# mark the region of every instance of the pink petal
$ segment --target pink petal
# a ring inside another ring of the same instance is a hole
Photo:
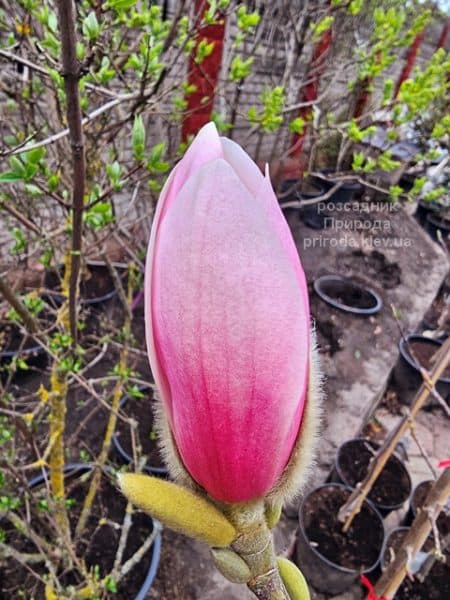
[[[238,502],[261,496],[270,490],[281,474],[290,456],[298,432],[305,398],[308,366],[309,313],[304,296],[305,284],[297,254],[293,255],[289,244],[293,244],[273,201],[271,187],[265,187],[267,210],[261,210],[261,202],[248,191],[254,184],[253,175],[243,184],[232,167],[220,158],[199,168],[189,178],[177,196],[172,198],[163,219],[159,223],[157,240],[153,248],[153,260],[151,310],[155,356],[168,388],[163,394],[176,444],[184,463],[194,479],[219,501]]]
[[[264,178],[261,172],[255,163],[243,149],[235,142],[227,138],[221,137],[220,139],[222,146],[224,159],[227,161],[234,170],[242,183],[244,183],[252,195],[256,198],[259,189],[264,180]]]
[[[165,376],[160,367],[153,338],[152,312],[150,307],[152,282],[153,260],[154,250],[158,235],[158,230],[160,222],[187,180],[198,168],[207,163],[223,156],[222,147],[215,124],[211,122],[204,126],[199,132],[186,152],[183,158],[172,171],[161,192],[154,216],[147,255],[144,289],[146,290],[145,302],[146,343],[153,374],[156,383],[162,396],[170,404],[170,390]]]

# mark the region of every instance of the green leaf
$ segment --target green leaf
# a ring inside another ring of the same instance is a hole
[[[251,57],[246,60],[242,60],[242,57],[236,56],[233,60],[230,67],[230,80],[235,81],[241,80],[247,77],[251,72],[251,67],[255,58]]]
[[[293,133],[295,133],[299,135],[303,134],[306,122],[305,121],[302,117],[297,117],[292,120],[289,124],[289,130]]]
[[[108,0],[107,4],[105,5],[119,12],[121,12],[127,10],[137,4],[137,0]]]
[[[0,174],[0,182],[15,182],[20,181],[24,178],[22,176],[14,172],[10,171],[2,174]]]
[[[133,126],[132,135],[132,144],[133,152],[134,156],[137,161],[142,161],[144,157],[145,141],[145,129],[142,117],[141,115],[136,115]]]
[[[39,163],[45,155],[47,150],[43,147],[39,147],[29,151],[27,151],[26,147],[24,150],[23,156],[26,161],[30,163],[35,164]]]
[[[100,34],[100,26],[97,19],[95,12],[91,11],[88,15],[84,20],[82,26],[82,30],[84,35],[91,41],[95,42]]]

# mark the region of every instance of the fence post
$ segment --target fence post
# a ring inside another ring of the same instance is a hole
[[[182,126],[182,141],[187,141],[189,136],[196,134],[200,128],[210,120],[214,101],[215,90],[218,80],[222,59],[225,30],[225,18],[221,17],[217,23],[210,25],[206,24],[200,26],[196,37],[197,42],[189,58],[188,71],[188,85],[195,85],[195,91],[187,95],[185,99],[187,103],[186,112]],[[198,43],[203,40],[209,43],[214,42],[214,47],[210,55],[204,58],[200,65],[195,61]],[[198,19],[208,10],[209,2],[204,0],[196,0],[195,5],[196,15]]]

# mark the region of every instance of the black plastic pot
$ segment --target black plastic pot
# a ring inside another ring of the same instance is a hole
[[[439,207],[433,202],[426,202],[422,200],[419,200],[416,208],[415,217],[422,226],[425,227],[427,220],[428,215],[437,213]]]
[[[319,203],[308,206],[300,205],[300,218],[307,227],[317,230],[321,230],[326,228],[327,220],[328,215],[322,213]],[[325,188],[316,182],[304,182],[303,185],[298,194],[299,202],[312,200],[322,196]]]
[[[90,278],[103,278],[103,284],[97,293],[92,294],[89,290],[89,280],[80,279],[80,304],[84,306],[96,307],[115,297],[117,293],[113,280],[105,264],[95,262],[91,262],[86,265]],[[64,265],[59,265],[58,269],[53,269],[47,270],[44,276],[44,286],[45,290],[43,297],[52,307],[57,308],[62,305],[64,298],[60,292],[61,280],[64,274]]]
[[[162,540],[160,530],[156,534],[152,547],[152,553],[147,574],[134,600],[145,600],[156,575],[159,566],[161,551]],[[76,463],[67,465],[64,469],[65,477],[70,480],[80,476],[92,470],[95,465],[87,463]],[[49,471],[43,470],[41,474],[36,476],[29,481],[29,488],[35,488],[49,481]],[[153,518],[147,515],[149,522],[149,528],[153,528]],[[118,495],[121,492],[117,491]]]
[[[438,235],[438,231],[440,231],[444,242],[450,251],[450,241],[449,237],[450,233],[450,218],[446,218],[436,212],[432,212],[427,214],[426,220],[425,229],[435,241],[439,241]]]
[[[125,447],[120,435],[116,430],[112,439],[114,447],[121,459],[126,464],[133,464],[133,458],[129,451]],[[150,474],[164,477],[168,475],[168,469],[164,466],[158,466],[151,464],[146,464],[143,468],[144,471]],[[137,400],[134,398],[127,395],[120,400],[120,409],[126,413],[126,404]],[[143,393],[148,392],[151,388],[146,386],[139,389]],[[149,402],[148,410],[151,414],[152,408]]]
[[[380,558],[380,568],[383,573],[391,561],[389,560],[390,548],[392,547],[394,539],[402,537],[406,535],[409,530],[409,527],[404,526],[400,527],[397,527],[390,531],[386,536]]]
[[[351,280],[337,275],[326,275],[318,278],[314,282],[314,289],[320,298],[328,304],[345,312],[362,316],[369,316],[377,313],[381,310],[383,303],[379,295],[373,290]]]
[[[360,196],[363,191],[363,187],[357,180],[345,180],[342,184],[330,197],[327,201],[336,204],[342,204],[352,202],[355,198]],[[317,180],[324,188],[326,192],[336,185],[336,184],[340,179],[334,170],[330,169],[324,169],[322,172],[326,179],[317,178]]]
[[[281,204],[293,202],[298,203],[299,199],[298,194],[302,181],[301,179],[298,178],[294,179],[287,179],[282,182],[279,188],[279,201]],[[286,207],[282,206],[282,210],[284,215],[286,219],[290,219],[298,216],[300,210],[299,206],[294,206]]]
[[[368,497],[380,514],[384,517],[394,510],[399,510],[410,497],[412,486],[411,478],[406,468],[397,456],[392,454],[376,481]],[[363,480],[368,471],[370,461],[375,451],[379,448],[378,444],[362,438],[357,438],[348,441],[341,445],[337,453],[333,470],[330,477],[331,481],[342,483],[354,489],[358,483]],[[393,500],[388,500],[389,494]]]
[[[6,321],[0,324],[0,336],[5,343],[0,351],[0,377],[3,379],[8,376],[8,367],[15,358],[23,360],[27,367],[31,367],[40,370],[46,367],[48,360],[48,356],[45,350],[41,345],[37,344],[31,336],[24,337],[23,331],[16,323]],[[26,370],[18,369],[14,376],[26,373]]]
[[[426,480],[419,483],[414,489],[411,496],[409,509],[403,521],[403,525],[410,526],[414,520],[418,512],[424,504],[427,495],[434,482],[433,480]],[[436,523],[441,539],[445,539],[450,533],[450,498],[448,498],[446,503],[438,517]]]
[[[412,580],[406,577],[401,585],[398,589],[395,595],[395,600],[447,600],[450,596],[450,554],[444,550],[444,555],[443,560],[436,561],[423,581],[416,577]],[[392,530],[386,538],[382,553],[380,562],[383,570],[387,568],[395,555],[396,550],[400,547],[409,529],[408,527],[399,527]],[[434,542],[431,536],[425,542],[422,548],[412,561],[413,565],[418,560],[425,560],[428,554],[434,550]]]
[[[296,206],[286,207],[282,208],[284,215],[288,218],[294,216],[299,216],[302,221],[309,227],[313,229],[324,229],[326,224],[325,215],[320,213],[318,204],[309,206],[302,206],[302,201],[314,199],[320,197],[324,192],[324,188],[315,181],[305,181],[301,179],[289,179],[282,182],[280,189],[280,201],[282,204],[292,202],[300,203]]]
[[[342,524],[337,518],[338,509],[348,498],[353,490],[339,484],[326,484],[313,490],[304,498],[299,511],[299,526],[296,550],[297,562],[309,583],[318,591],[333,595],[342,593],[355,583],[361,574],[369,573],[377,567],[384,539],[384,528],[382,518],[370,501],[365,501],[360,512],[355,518],[347,534],[342,534]],[[360,564],[351,567],[343,566],[325,555],[331,551],[341,559],[342,555],[339,540],[352,539],[352,550]],[[371,564],[365,564],[361,560],[362,554],[371,555]],[[362,532],[362,536],[358,537],[357,532]],[[329,525],[322,526],[326,520]]]
[[[399,345],[400,356],[394,369],[394,378],[397,389],[399,400],[403,403],[409,405],[417,392],[423,381],[417,361],[421,362],[423,367],[429,370],[430,366],[429,361],[442,344],[442,342],[416,334],[412,334],[400,340]],[[436,385],[436,388],[440,395],[449,403],[450,395],[450,379],[447,375],[439,379]],[[428,405],[436,405],[437,401],[430,396],[428,400]],[[408,347],[412,348],[415,359],[410,353]]]

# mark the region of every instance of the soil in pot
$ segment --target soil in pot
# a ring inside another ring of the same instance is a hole
[[[427,370],[433,369],[437,353],[440,348],[440,344],[433,343],[432,339],[429,344],[427,339],[416,339],[412,338],[408,343],[405,349],[409,357]],[[446,379],[450,379],[450,365],[447,365],[442,378]]]
[[[444,562],[436,561],[425,580],[421,582],[416,578],[413,582],[406,577],[395,595],[395,600],[448,600],[450,597],[450,555],[446,554]],[[408,531],[408,528],[399,528],[392,531],[388,538],[387,538],[382,558],[382,566],[385,569],[395,557],[396,553],[400,547]],[[426,552],[431,551],[433,547],[433,541],[430,539],[425,542],[423,549]]]
[[[438,241],[438,231],[440,231],[444,242],[450,250],[450,242],[448,238],[450,231],[450,217],[445,217],[440,215],[439,213],[434,212],[428,214],[426,218],[426,229],[431,236],[435,241]]]
[[[127,502],[117,489],[103,476],[99,491],[94,501],[90,518],[85,531],[76,548],[77,555],[83,558],[88,569],[97,569],[101,579],[110,572],[114,564]],[[26,598],[45,598],[44,584],[16,562],[10,559],[3,562],[0,567],[0,598],[7,600],[16,600],[20,590]],[[143,557],[118,584],[116,593],[106,591],[101,595],[102,600],[129,600],[135,598],[146,578],[156,549],[152,545]],[[130,559],[152,532],[154,524],[150,516],[135,511],[121,564]],[[85,475],[69,482],[67,486],[67,496],[72,505],[69,511],[69,516],[72,532],[75,528],[88,487],[88,480]],[[22,552],[36,552],[35,548],[15,531],[5,531],[6,542]],[[60,581],[65,586],[82,584],[79,573],[71,570],[60,574]],[[49,525],[44,512],[40,510],[42,525],[38,530],[41,536],[49,531]],[[32,566],[38,574],[42,574],[39,564]],[[39,495],[34,496],[37,503]],[[154,557],[159,561],[159,556]]]
[[[146,456],[146,471],[163,475],[168,473],[159,451],[157,434],[154,426],[153,409],[153,402],[154,404],[153,392],[151,388],[146,388],[141,390],[143,397],[134,397],[126,396],[121,403],[121,410],[126,416],[136,421],[137,425],[135,432],[135,443],[141,447],[141,455]],[[121,418],[117,424],[114,440],[116,446],[123,459],[132,463],[133,451],[131,426]]]
[[[434,202],[427,202],[423,200],[419,200],[417,206],[415,214],[416,218],[422,226],[426,225],[428,215],[431,214],[437,213],[439,209],[439,205]]]
[[[300,217],[303,223],[308,227],[312,229],[319,230],[327,228],[328,224],[328,215],[323,212],[321,207],[319,208],[320,203],[300,207]],[[325,190],[320,184],[309,180],[302,181],[302,183],[298,197],[299,197],[300,201],[308,201],[317,198],[323,194]]]
[[[400,508],[409,497],[411,492],[411,482],[408,472],[397,457],[391,456],[374,484],[368,497],[384,515],[391,510]],[[351,487],[355,487],[357,483],[363,480],[367,474],[370,462],[378,445],[363,439],[355,439],[347,442],[340,447],[336,462],[336,471],[339,478],[342,482]]]
[[[106,265],[88,264],[83,267],[81,272],[80,287],[80,295],[83,303],[90,305],[96,304],[107,301],[117,294],[114,283]],[[44,286],[46,289],[46,298],[49,303],[54,306],[59,306],[62,302],[63,298],[61,294],[61,283],[64,272],[64,268],[62,265],[57,269],[48,270],[45,274],[44,279]]]
[[[399,343],[400,356],[395,367],[394,374],[395,381],[399,392],[400,401],[405,404],[410,404],[422,382],[422,377],[420,372],[419,365],[430,371],[434,366],[437,354],[442,344],[441,342],[419,335],[414,334],[401,339]],[[443,374],[438,381],[436,385],[437,390],[443,398],[449,402],[450,398],[450,366],[447,366]],[[430,396],[428,400],[429,405],[437,404],[437,401]]]
[[[299,529],[297,543],[297,560],[309,584],[318,590],[329,595],[339,594],[356,582],[360,574],[372,571],[377,565],[384,539],[384,529],[382,519],[370,502],[365,502],[346,533],[342,532],[342,525],[337,516],[340,508],[350,496],[352,490],[339,484],[328,484],[311,491],[303,501],[299,513]]]
[[[414,518],[419,510],[424,504],[428,493],[433,485],[433,481],[424,481],[417,485],[413,493],[411,500],[411,507],[412,517]],[[438,516],[436,523],[441,539],[445,539],[450,533],[450,498],[449,498],[446,505]]]
[[[374,291],[369,289],[336,275],[319,277],[314,283],[314,289],[320,298],[332,306],[346,312],[362,315],[369,315],[374,314],[381,309],[382,303],[380,298]]]
[[[33,367],[39,369],[43,369],[47,363],[47,355],[44,349],[29,335],[24,334],[22,329],[15,323],[10,321],[6,321],[0,324],[0,369],[1,377],[7,375],[8,366],[14,358],[19,358],[25,363],[28,368]],[[22,369],[22,373],[27,372]]]

